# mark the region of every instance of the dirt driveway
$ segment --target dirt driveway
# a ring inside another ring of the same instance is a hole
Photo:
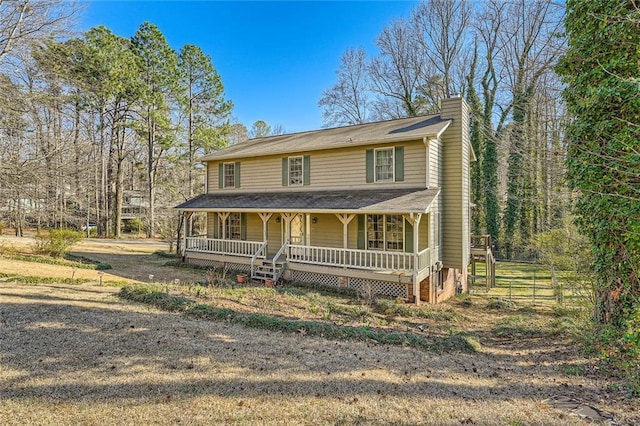
[[[560,393],[584,400],[613,412],[620,424],[633,424],[640,419],[632,404],[614,401],[600,383],[587,377],[562,375],[554,352],[514,346],[475,354],[438,354],[406,348],[354,342],[338,342],[296,334],[284,334],[251,329],[224,322],[194,321],[143,306],[123,302],[113,295],[118,290],[104,287],[51,285],[41,286],[18,285],[0,282],[0,424],[317,424],[550,425],[585,424],[582,420],[540,402],[545,398]]]

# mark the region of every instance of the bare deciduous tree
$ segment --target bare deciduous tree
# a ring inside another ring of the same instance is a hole
[[[424,51],[428,66],[422,70],[427,73],[424,77],[426,82],[434,73],[442,78],[441,93],[436,94],[440,100],[455,93],[462,93],[465,85],[464,76],[466,72],[463,51],[469,48],[467,44],[468,31],[471,24],[472,12],[469,2],[465,0],[429,0],[418,5],[412,15],[412,21],[420,35],[419,42]]]
[[[369,79],[366,67],[366,54],[363,48],[349,49],[342,55],[340,66],[337,71],[337,83],[329,89],[324,91],[318,105],[323,108],[323,121],[325,126],[348,125],[361,124],[367,121],[369,105]]]
[[[404,20],[395,20],[389,26],[385,27],[377,40],[377,45],[380,50],[380,55],[371,60],[368,67],[371,78],[372,91],[379,96],[374,107],[376,118],[380,119],[389,118],[398,118],[397,112],[401,110],[403,114],[399,116],[415,116],[428,109],[430,105],[425,105],[425,99],[421,95],[423,71],[425,60],[424,54],[419,45],[415,29]],[[389,109],[389,103],[397,104],[397,108]]]
[[[38,37],[61,31],[65,22],[68,26],[69,19],[75,13],[76,9],[74,2],[63,2],[59,0],[0,0],[0,62],[15,49],[27,47]]]

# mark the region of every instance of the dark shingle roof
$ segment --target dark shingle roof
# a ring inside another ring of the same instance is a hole
[[[200,210],[292,212],[333,212],[337,213],[358,212],[397,213],[425,213],[439,192],[439,188],[426,189],[422,188],[403,188],[401,189],[343,190],[331,191],[294,191],[247,193],[239,193],[235,192],[223,193],[202,194],[177,206],[179,210],[195,211]]]
[[[342,127],[251,139],[212,153],[201,158],[200,161],[218,160],[284,154],[365,145],[375,143],[381,143],[419,139],[423,137],[437,137],[448,127],[452,120],[444,120],[438,115],[406,118]]]

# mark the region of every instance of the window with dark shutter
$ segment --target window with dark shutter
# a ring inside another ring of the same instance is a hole
[[[398,182],[404,181],[404,146],[396,146],[394,152],[395,172],[395,181]]]

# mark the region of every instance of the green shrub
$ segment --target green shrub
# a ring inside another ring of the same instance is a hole
[[[621,379],[625,382],[620,387],[630,395],[635,397],[640,396],[640,309],[633,315],[628,315],[625,322],[626,328],[622,328],[611,325],[600,326],[595,329],[595,334],[588,333],[583,336],[587,347],[595,351],[602,362],[600,368]]]
[[[174,259],[177,257],[176,253],[172,253],[161,250],[158,250],[153,253],[154,254],[160,257]],[[177,261],[180,263],[183,263],[179,261]],[[168,265],[171,266],[175,266],[173,265]]]
[[[141,233],[144,228],[144,220],[138,217],[133,217],[129,222],[129,228],[131,232],[136,233]]]
[[[489,309],[502,310],[515,308],[516,304],[513,301],[505,299],[497,298],[496,299],[492,299],[488,301],[487,308]]]
[[[539,327],[536,323],[532,322],[529,317],[521,315],[511,315],[504,318],[497,323],[492,329],[493,335],[500,337],[522,338],[531,337],[541,337],[550,334],[550,331]]]
[[[149,304],[164,310],[175,312],[180,312],[189,317],[203,319],[223,320],[255,328],[323,337],[329,339],[349,339],[369,342],[373,341],[385,344],[408,346],[436,352],[450,351],[471,353],[477,350],[478,343],[468,336],[457,334],[452,334],[446,337],[434,336],[423,336],[407,332],[391,332],[363,327],[340,326],[335,324],[282,318],[260,314],[245,314],[226,308],[220,308],[205,304],[200,304],[193,300],[178,296],[173,296],[163,292],[159,286],[147,285],[129,285],[120,289],[119,296],[124,299]]]
[[[112,269],[112,266],[110,264],[92,260],[84,256],[71,254],[65,254],[64,258],[74,262],[72,266],[76,266],[80,268],[86,269],[105,270]]]
[[[412,318],[419,318],[430,319],[440,321],[454,321],[458,319],[454,309],[444,309],[429,307],[417,307],[414,305],[409,305],[403,302],[388,299],[378,298],[375,302],[373,307],[375,311],[390,316],[398,316]]]
[[[78,285],[86,283],[92,281],[91,279],[83,278],[63,278],[49,277],[27,276],[11,274],[0,273],[0,278],[6,278],[10,281],[21,284],[34,284],[38,285],[43,284],[63,284]]]
[[[68,229],[53,229],[46,233],[40,233],[36,234],[36,250],[43,254],[58,258],[63,257],[70,249],[73,245],[83,239],[83,234],[79,232]]]

